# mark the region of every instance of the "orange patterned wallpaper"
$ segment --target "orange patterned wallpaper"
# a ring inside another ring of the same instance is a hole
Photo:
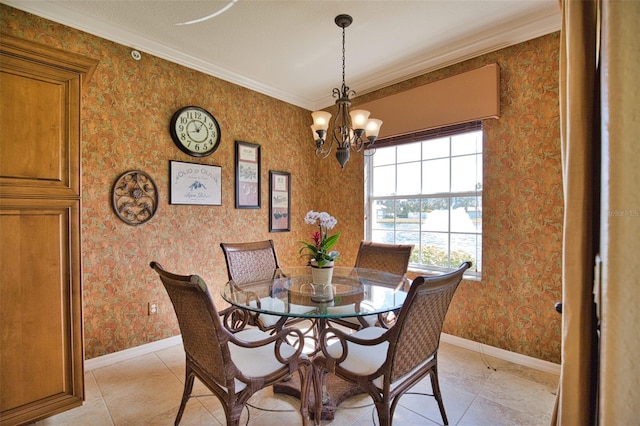
[[[363,183],[362,158],[354,157],[343,172],[332,158],[320,162],[314,158],[308,128],[310,120],[308,111],[147,54],[138,62],[131,58],[129,48],[0,4],[0,18],[5,33],[96,58],[101,62],[84,90],[82,115],[82,246],[85,354],[87,359],[169,337],[179,332],[168,297],[147,264],[154,259],[177,273],[198,273],[204,277],[220,305],[218,290],[227,277],[219,242],[274,238],[282,265],[300,263],[297,240],[306,239],[312,230],[302,219],[309,209],[328,211],[337,217],[342,235],[339,245],[345,264],[352,264],[363,232]],[[560,262],[562,210],[557,95],[558,35],[552,35],[486,55],[361,97],[363,101],[413,87],[492,62],[498,62],[502,70],[502,118],[485,122],[484,263],[483,281],[467,281],[459,290],[447,320],[445,332],[542,359],[560,362],[560,317],[553,312],[553,302],[560,300]],[[176,160],[223,166],[222,206],[177,206],[168,204],[168,160]],[[222,144],[213,155],[199,159],[181,153],[169,138],[168,125],[172,112],[190,103],[210,110],[221,124]],[[120,173],[139,168],[155,179],[160,195],[159,211],[151,221],[136,228],[125,224],[112,213],[110,197],[111,188]],[[234,140],[258,143],[262,146],[262,209],[240,210],[234,208]],[[268,170],[288,171],[292,176],[292,232],[268,233]],[[147,316],[147,302],[159,302],[159,315]]]

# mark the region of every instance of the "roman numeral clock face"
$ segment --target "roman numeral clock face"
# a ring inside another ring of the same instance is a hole
[[[202,108],[193,106],[189,106],[180,109],[173,114],[170,124],[170,130],[171,136],[175,144],[184,152],[192,156],[199,157],[210,155],[218,148],[220,141],[220,128],[218,123],[212,114]]]

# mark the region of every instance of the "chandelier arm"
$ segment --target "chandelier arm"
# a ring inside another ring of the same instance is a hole
[[[354,152],[361,152],[363,149],[365,145],[364,140],[359,136],[354,135],[352,139],[351,148]]]
[[[328,157],[332,150],[332,149],[333,144],[329,138],[329,143],[322,139],[319,139],[315,141],[316,146],[315,153],[315,154],[318,158],[323,159]]]

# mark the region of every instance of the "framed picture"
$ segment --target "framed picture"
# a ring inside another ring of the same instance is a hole
[[[217,166],[175,161],[170,161],[170,204],[197,205],[221,205],[221,184],[222,168]]]
[[[260,178],[261,174],[260,161],[260,145],[239,141],[235,141],[236,151],[236,184],[235,188],[236,192],[236,208],[241,209],[261,208],[261,193]]]
[[[290,231],[290,173],[274,171],[269,171],[270,202],[269,223],[269,232],[281,232]]]

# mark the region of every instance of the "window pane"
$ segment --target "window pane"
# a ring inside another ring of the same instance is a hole
[[[420,144],[416,143],[411,143],[397,146],[397,163],[413,162],[419,160],[421,155],[421,148]]]
[[[462,155],[467,154],[474,154],[478,152],[482,152],[482,132],[478,131],[452,136],[451,146],[452,156]]]
[[[391,165],[389,166],[375,167],[373,170],[373,187],[374,185],[373,195],[376,196],[395,195],[395,175],[396,165]]]
[[[393,214],[394,204],[394,200],[380,200],[372,203],[372,210],[370,216],[371,225],[372,229],[393,229],[394,221]]]
[[[394,164],[396,159],[396,147],[392,146],[392,147],[377,148],[375,153],[372,157],[374,166],[386,165],[390,164]]]
[[[451,220],[451,232],[470,232],[474,233],[478,231],[475,219],[477,214],[476,209],[476,205],[477,197],[456,197],[452,199]]]
[[[471,217],[476,227],[476,231],[482,233],[482,196],[477,196],[476,199],[476,203],[475,208],[469,208],[468,211],[469,216]]]
[[[476,190],[482,190],[483,184],[483,157],[481,154],[477,154],[479,155],[476,155],[476,171],[477,175]]]
[[[448,254],[448,234],[442,233],[423,232],[421,236],[421,249],[420,251],[421,263],[431,265],[443,267],[449,267]]]
[[[451,159],[452,174],[451,192],[458,192],[475,191],[478,182],[477,163],[476,155],[471,155],[469,156],[455,157]]]
[[[446,159],[423,161],[422,182],[422,194],[432,194],[449,192],[450,189],[449,184],[449,158]]]
[[[396,237],[395,244],[413,244],[415,248],[419,246],[420,238],[420,232],[400,231],[396,233]]]
[[[422,142],[422,150],[423,154],[422,159],[431,159],[438,158],[449,157],[450,137],[444,137],[446,138],[433,139],[426,141]]]
[[[429,199],[424,199],[422,206],[423,215],[422,230],[427,231],[435,231],[448,232],[449,228],[449,198],[431,198]]]
[[[481,246],[478,241],[481,240],[480,235],[474,234],[457,234],[451,233],[451,268],[455,268],[465,261],[472,261],[474,268],[481,269],[480,265],[481,259],[480,260]]]
[[[389,230],[373,230],[372,233],[372,241],[380,242],[381,243],[394,244],[395,239],[394,236],[394,232]]]
[[[420,230],[420,199],[406,199],[404,200],[396,200],[396,230]]]
[[[397,190],[397,195],[416,194],[420,194],[421,181],[420,176],[421,162],[413,162],[411,163],[406,163],[398,166],[397,181],[398,179]]]

